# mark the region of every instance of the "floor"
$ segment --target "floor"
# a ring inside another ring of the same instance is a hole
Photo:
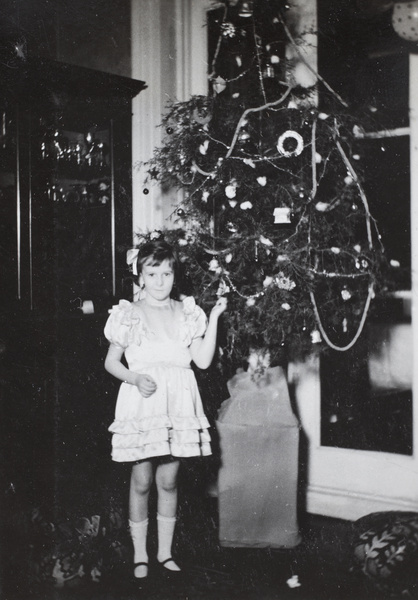
[[[138,599],[151,600],[382,600],[387,597],[370,586],[366,580],[351,571],[352,562],[351,543],[354,525],[350,522],[316,515],[300,514],[301,543],[295,548],[278,550],[262,549],[224,548],[219,545],[217,535],[217,499],[205,493],[198,486],[188,485],[180,497],[179,516],[173,553],[184,569],[180,576],[168,577],[152,564],[146,583],[141,586],[131,578],[131,560],[125,560],[110,572],[104,574],[98,583],[86,582],[84,578],[73,584],[68,583],[62,589],[51,586],[17,592],[12,585],[5,586],[0,600],[132,600]],[[151,525],[150,538],[150,555],[155,551],[155,531]]]

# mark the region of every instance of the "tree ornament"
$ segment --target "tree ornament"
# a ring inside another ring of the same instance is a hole
[[[279,136],[277,144],[277,149],[282,156],[289,158],[294,156],[298,156],[302,153],[304,146],[303,137],[297,132],[292,130],[288,130]],[[285,145],[288,140],[293,140],[296,144],[293,149],[286,149]]]
[[[263,72],[263,78],[266,79],[272,79],[275,77],[275,73],[274,69],[272,65],[266,65],[266,66]]]
[[[176,212],[177,212],[177,215],[181,218],[183,218],[185,216],[185,212],[184,209],[180,208],[178,208]]]
[[[218,274],[222,272],[222,268],[219,264],[218,260],[215,258],[214,258],[210,261],[209,266],[209,270],[214,272]]]
[[[392,24],[395,31],[399,36],[405,40],[412,42],[418,42],[418,0],[412,0],[408,2],[398,2],[394,4],[392,16]]]
[[[213,88],[216,93],[219,94],[225,90],[227,86],[226,81],[222,77],[218,76],[217,78],[213,80]]]
[[[151,179],[158,179],[159,172],[157,168],[154,167],[149,170],[149,173],[151,177]]]
[[[290,224],[291,222],[291,209],[288,207],[276,207],[273,212],[274,216],[274,224]]]
[[[175,130],[171,127],[167,127],[166,130],[167,134],[171,135],[174,131]]]
[[[209,144],[209,140],[205,140],[199,147],[199,151],[202,155],[206,155]]]
[[[144,195],[148,195],[149,193],[149,189],[147,188],[143,188],[143,193]]]
[[[312,344],[316,344],[321,342],[321,336],[319,331],[317,330],[313,330],[311,333],[311,338]]]
[[[212,116],[208,111],[207,114],[202,114],[199,110],[198,108],[195,108],[192,114],[193,120],[202,125],[206,125],[207,124],[211,121]]]
[[[239,12],[239,16],[242,17],[247,18],[252,17],[253,13],[253,2],[251,0],[247,1],[242,1],[241,6]]]
[[[252,209],[253,205],[250,201],[245,201],[240,204],[240,208],[243,210],[248,210]]]
[[[221,279],[218,289],[216,293],[216,294],[218,297],[223,296],[229,293],[230,293],[230,288],[223,279]]]
[[[319,212],[327,212],[330,208],[331,204],[330,206],[329,202],[317,202],[315,205],[316,210]]]
[[[260,235],[259,241],[264,245],[270,247],[274,246],[273,245],[273,242],[269,239],[262,235]]]
[[[222,35],[226,38],[229,37],[231,38],[235,37],[236,33],[236,29],[233,23],[229,22],[223,22],[221,26]]]
[[[289,291],[293,290],[296,286],[296,283],[290,279],[291,278],[285,276],[283,272],[282,271],[278,273],[278,274],[274,279],[274,283],[279,289],[283,289]]]
[[[227,198],[231,199],[235,198],[236,194],[236,188],[237,190],[236,182],[231,182],[230,184],[225,187],[225,194],[227,197]]]

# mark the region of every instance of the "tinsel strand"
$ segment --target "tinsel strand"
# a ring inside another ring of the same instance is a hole
[[[255,26],[254,16],[253,18],[252,16],[253,34],[254,42],[256,54],[257,65],[258,75],[260,83],[260,88],[264,99],[264,103],[267,103],[267,99],[264,86],[261,65],[259,49],[258,38]]]
[[[245,121],[248,114],[262,111],[278,105],[282,103],[290,93],[293,88],[294,87],[290,85],[287,89],[279,99],[275,101],[266,103],[261,106],[253,108],[249,108],[244,111],[239,120],[232,140],[231,145],[225,157],[225,158],[229,158],[234,148],[237,141],[242,124]]]
[[[374,287],[371,282],[368,289],[368,294],[358,328],[355,335],[347,345],[343,346],[338,346],[331,341],[324,328],[322,322],[317,306],[314,294],[311,290],[310,294],[311,300],[314,310],[315,317],[321,334],[324,340],[331,349],[338,351],[346,351],[352,348],[358,340],[363,330],[369,309],[371,301],[374,296]]]
[[[225,272],[223,275],[228,282],[232,290],[239,296],[244,299],[248,300],[252,299],[256,299],[264,295],[264,291],[261,291],[251,295],[246,295],[239,291],[233,283],[230,278]]]

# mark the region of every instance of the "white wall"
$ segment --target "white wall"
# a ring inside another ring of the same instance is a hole
[[[181,194],[174,191],[167,195],[156,184],[147,186],[149,194],[143,194],[145,173],[144,168],[139,168],[139,164],[150,159],[155,147],[159,146],[165,132],[158,126],[168,101],[180,101],[188,99],[192,94],[205,94],[207,90],[207,82],[206,39],[204,27],[207,2],[199,0],[131,0],[132,42],[132,77],[145,81],[148,87],[133,101],[133,231],[144,231],[171,226],[175,217],[175,208],[181,200]]]

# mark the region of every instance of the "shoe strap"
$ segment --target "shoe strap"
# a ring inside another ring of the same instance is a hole
[[[159,565],[163,565],[162,566],[171,561],[174,562],[175,562],[173,558],[171,557],[168,558],[163,561],[159,563],[161,564]]]

